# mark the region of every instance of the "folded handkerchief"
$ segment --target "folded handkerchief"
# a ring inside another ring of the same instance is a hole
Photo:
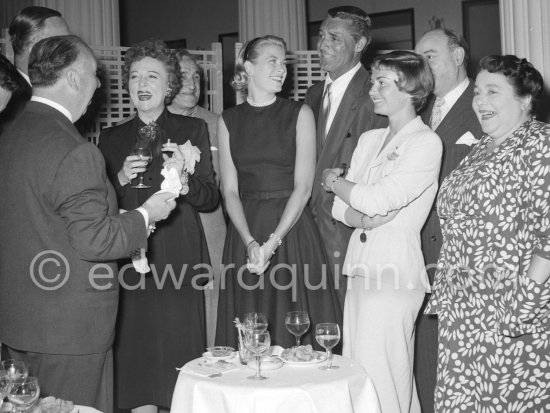
[[[456,142],[456,144],[462,144],[466,145],[471,146],[477,143],[478,139],[475,138],[472,133],[468,131],[469,132],[464,133]]]
[[[195,170],[195,163],[200,161],[201,151],[197,147],[192,145],[189,140],[184,144],[179,146],[179,148],[182,153],[184,157],[184,165],[185,171],[189,173],[189,174],[193,174]]]
[[[169,168],[165,167],[161,170],[161,175],[165,177],[161,185],[161,190],[157,192],[169,192],[173,193],[178,196],[182,187],[180,177],[176,168],[172,167]]]
[[[182,186],[181,181],[177,170],[173,167],[168,168],[164,167],[161,171],[162,176],[164,176],[164,180],[161,184],[161,189],[155,193],[162,193],[169,192],[174,194],[174,198],[178,197]],[[150,267],[149,267],[147,258],[143,249],[142,249],[139,255],[132,257],[132,263],[136,271],[143,274],[150,272]]]

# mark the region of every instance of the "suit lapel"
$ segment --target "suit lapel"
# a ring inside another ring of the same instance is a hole
[[[318,151],[318,159],[316,173],[316,177],[320,177],[324,169],[330,167],[334,158],[336,157],[346,136],[345,135],[357,114],[357,110],[362,99],[368,99],[367,91],[364,86],[369,76],[367,72],[362,66],[349,83],[338,108],[333,121],[326,137],[324,139],[322,131],[317,130]],[[312,201],[315,202],[319,192],[314,191],[312,197]],[[319,108],[319,116],[322,115]]]
[[[462,112],[470,106],[471,106],[473,97],[473,91],[474,85],[471,80],[468,86],[455,103],[451,108],[445,117],[441,122],[439,126],[436,129],[436,133],[439,129],[443,130],[448,127],[448,123],[456,123],[456,119],[454,119],[458,114]]]

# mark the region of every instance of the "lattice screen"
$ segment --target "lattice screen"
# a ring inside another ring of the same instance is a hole
[[[85,122],[86,126],[85,136],[92,142],[96,143],[101,129],[111,126],[122,120],[135,111],[129,96],[123,88],[121,76],[124,55],[128,47],[117,47],[91,46],[98,60],[105,70],[105,79],[106,85],[102,85],[105,95],[105,102],[97,111],[97,115],[90,122]],[[204,88],[202,92],[206,108],[216,113],[221,113],[223,109],[223,85],[222,78],[223,72],[222,49],[221,43],[212,43],[212,50],[189,50],[197,59],[205,74]],[[13,61],[13,53],[7,30],[2,28],[0,40],[0,52]]]
[[[134,112],[134,107],[129,96],[123,88],[121,76],[124,56],[129,47],[116,47],[92,46],[94,52],[106,71],[107,84],[104,89],[107,93],[106,104],[102,106],[96,121],[86,136],[92,142],[97,143],[97,138],[101,129],[111,126],[122,120]],[[223,87],[222,78],[223,68],[221,43],[212,43],[212,50],[189,50],[197,59],[205,74],[205,82],[203,93],[206,108],[216,113],[221,113],[223,109]]]

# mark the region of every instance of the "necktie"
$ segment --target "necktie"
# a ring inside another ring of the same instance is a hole
[[[442,120],[442,107],[445,102],[443,98],[436,97],[432,111],[430,123],[431,129],[434,130],[436,129]]]
[[[324,130],[324,134],[325,138],[328,131],[328,118],[330,113],[331,103],[331,89],[332,83],[329,83],[326,87],[323,96],[322,107],[322,111]]]

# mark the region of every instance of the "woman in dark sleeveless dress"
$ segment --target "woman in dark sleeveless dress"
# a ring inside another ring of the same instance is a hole
[[[225,243],[219,303],[216,344],[235,346],[237,337],[233,320],[247,312],[256,311],[267,314],[272,343],[287,347],[294,343],[294,338],[286,329],[284,320],[286,312],[294,310],[308,311],[312,326],[302,339],[305,344],[314,342],[313,327],[318,322],[341,322],[331,273],[328,267],[317,228],[306,205],[310,196],[316,159],[315,127],[313,113],[307,105],[279,98],[274,94],[280,91],[286,76],[285,58],[286,46],[282,39],[269,35],[249,41],[242,50],[236,65],[234,88],[248,95],[246,102],[223,112],[218,128],[222,188],[231,221]]]

